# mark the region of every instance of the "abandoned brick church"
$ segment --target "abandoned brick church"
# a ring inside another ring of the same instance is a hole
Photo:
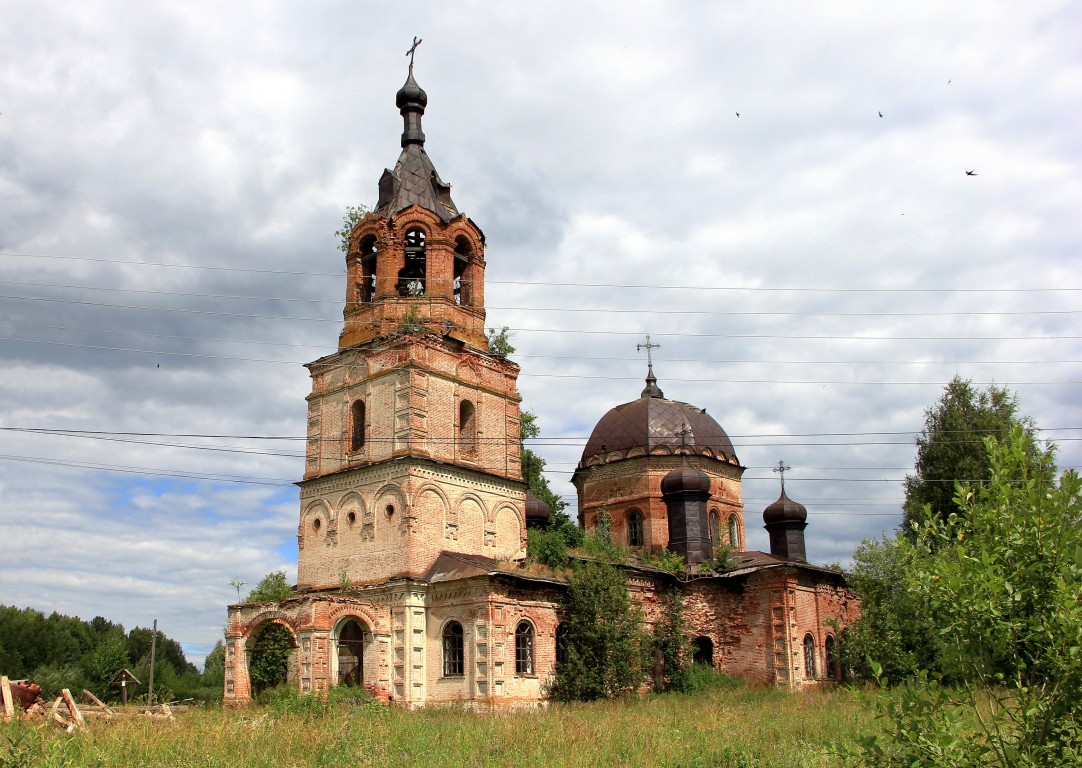
[[[295,596],[277,603],[230,605],[226,633],[225,702],[242,706],[253,697],[248,665],[268,627],[284,627],[292,641],[287,678],[303,692],[322,692],[337,684],[357,684],[409,708],[453,701],[488,707],[541,701],[556,664],[561,578],[536,576],[514,564],[525,556],[527,525],[545,525],[550,511],[527,492],[522,475],[518,365],[490,351],[484,330],[485,239],[480,227],[457,209],[425,150],[421,121],[428,97],[414,79],[413,65],[396,99],[405,123],[398,163],[380,177],[378,204],[357,223],[349,238],[344,319],[337,352],[310,364],[306,466],[300,494],[298,582]],[[684,579],[651,567],[624,566],[629,588],[650,625],[660,617],[662,596],[676,584],[683,594],[687,626],[695,636],[696,659],[752,682],[798,688],[822,685],[839,675],[834,628],[853,621],[859,608],[841,573],[805,562],[806,509],[784,494],[763,512],[771,552],[746,551],[740,463],[725,430],[704,409],[665,398],[651,367],[640,398],[611,409],[594,428],[574,475],[580,524],[591,530],[601,509],[611,514],[614,539],[633,547],[675,551],[687,562]],[[711,567],[716,542],[733,547],[736,562],[718,573]]]

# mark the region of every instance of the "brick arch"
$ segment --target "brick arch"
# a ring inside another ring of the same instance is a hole
[[[373,496],[374,499],[373,506],[376,512],[382,512],[388,503],[394,503],[396,516],[404,512],[410,501],[403,490],[399,485],[392,483],[388,483],[381,487]]]
[[[355,491],[350,491],[340,500],[337,506],[336,516],[339,524],[346,526],[347,530],[359,529],[368,512],[363,496]],[[348,518],[348,512],[355,511],[355,519],[351,524]]]
[[[341,622],[349,618],[354,618],[364,622],[374,634],[380,625],[375,617],[374,608],[352,604],[338,606],[327,613],[314,629],[334,631]]]
[[[491,514],[491,529],[495,534],[495,545],[498,550],[505,548],[504,555],[510,556],[516,553],[522,546],[525,528],[522,513],[515,505],[505,502],[498,505]]]
[[[294,618],[283,612],[276,609],[259,612],[246,623],[241,631],[246,645],[249,640],[256,638],[270,624],[279,624],[289,631],[294,641],[294,648],[298,645],[297,635],[298,623]]]
[[[367,362],[362,358],[353,362],[347,370],[345,381],[346,386],[353,386],[365,382],[369,374],[369,368]],[[364,391],[358,392],[355,391],[348,394],[350,399],[359,396],[364,396]]]
[[[332,527],[335,517],[333,512],[329,505],[323,500],[314,500],[302,512],[298,529],[298,538],[299,546],[303,549],[305,541],[313,537],[321,538],[325,536],[328,529]],[[320,528],[317,532],[313,527],[314,521],[318,516],[321,521]]]

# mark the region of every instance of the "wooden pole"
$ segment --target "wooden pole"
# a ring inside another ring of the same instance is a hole
[[[9,680],[8,676],[0,676],[0,697],[2,700],[4,717],[5,721],[9,721],[14,718],[14,702]]]
[[[86,728],[85,720],[74,699],[69,689],[65,688],[61,692],[64,700],[67,705],[74,722],[80,731],[84,731]]]
[[[150,656],[150,666],[148,688],[148,706],[153,706],[154,686],[154,681],[155,661],[156,649],[157,619],[154,619],[153,623],[152,640]]]

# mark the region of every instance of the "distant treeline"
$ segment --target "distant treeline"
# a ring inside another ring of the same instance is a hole
[[[120,700],[120,690],[110,685],[122,669],[129,669],[142,684],[129,691],[129,697],[145,697],[149,681],[150,653],[153,631],[147,628],[136,628],[127,633],[123,626],[99,616],[88,622],[54,612],[47,616],[36,610],[0,605],[0,672],[12,679],[30,678],[43,688],[43,696],[54,697],[64,687],[76,693],[85,687],[103,699]],[[220,641],[208,656],[202,673],[186,659],[180,644],[159,630],[155,646],[155,701],[189,698],[213,700],[221,698],[224,672],[224,646]]]

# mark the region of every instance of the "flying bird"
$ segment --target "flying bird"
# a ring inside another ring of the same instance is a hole
[[[737,112],[735,113],[738,118],[741,116],[739,112]]]
[[[880,110],[878,113],[879,118],[883,118],[884,116],[882,112]]]
[[[974,170],[966,170],[966,172],[965,172],[967,176],[976,176],[979,174]]]

